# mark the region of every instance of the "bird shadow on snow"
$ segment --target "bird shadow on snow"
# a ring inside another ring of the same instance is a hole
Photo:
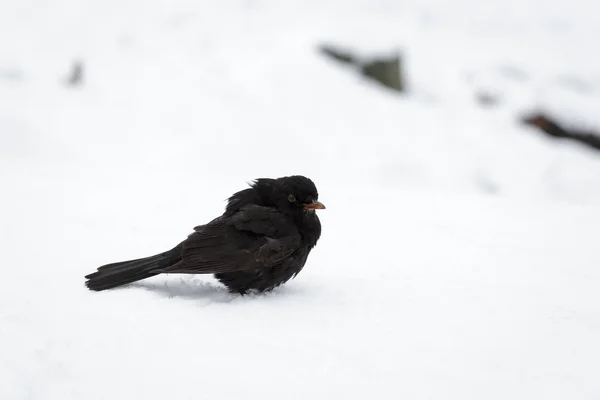
[[[177,280],[170,280],[163,282],[142,281],[130,285],[130,287],[138,288],[152,292],[162,297],[171,298],[178,298],[197,301],[203,301],[209,303],[229,303],[237,299],[241,299],[264,298],[272,295],[291,294],[297,291],[282,287],[278,288],[269,293],[258,294],[250,293],[243,296],[238,294],[231,293],[222,285],[218,283],[208,282],[197,279],[187,279],[181,278]]]
[[[162,297],[173,298],[180,298],[192,300],[205,300],[212,302],[227,303],[240,296],[228,292],[226,288],[215,283],[209,282],[205,282],[195,279],[189,280],[184,278],[177,280],[171,280],[163,282],[140,282],[129,285],[132,287],[143,289],[156,294]]]

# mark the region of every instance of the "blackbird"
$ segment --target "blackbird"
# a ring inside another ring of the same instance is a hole
[[[247,189],[238,192],[230,197],[224,213],[207,224],[195,227],[193,232],[182,242],[172,249],[154,256],[104,265],[87,276],[86,286],[91,290],[98,291],[113,288],[163,273],[212,274],[233,293],[245,294],[249,291],[267,292],[296,276],[304,266],[311,250],[316,244],[321,234],[321,224],[314,210],[326,208],[318,199],[318,193],[315,184],[307,177],[296,175],[276,179],[262,178],[254,180]]]

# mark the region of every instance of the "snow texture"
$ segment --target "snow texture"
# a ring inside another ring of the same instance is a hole
[[[181,399],[600,399],[600,155],[571,141],[553,140],[517,121],[522,112],[544,109],[571,125],[600,128],[600,53],[597,49],[599,3],[595,0],[551,1],[425,1],[125,0],[24,0],[0,3],[0,230],[2,285],[0,292],[0,400]],[[82,276],[104,263],[154,254],[174,246],[196,226],[222,213],[225,199],[252,179],[301,173],[313,178],[328,209],[320,213],[324,233],[301,275],[270,295],[230,296],[215,280],[202,276],[160,276],[109,292],[87,292]],[[336,43],[366,57],[398,51],[404,56],[409,92],[395,94],[320,55],[318,45]],[[84,66],[82,85],[68,86],[69,70],[80,59]],[[480,92],[493,93],[499,103],[483,108],[475,99]]]

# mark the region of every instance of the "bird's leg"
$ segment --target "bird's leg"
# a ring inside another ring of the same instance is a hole
[[[281,243],[277,240],[266,236],[267,243],[260,247],[260,248],[255,254],[255,258],[257,262],[265,262],[269,257],[272,252],[276,253],[281,251],[282,249]]]

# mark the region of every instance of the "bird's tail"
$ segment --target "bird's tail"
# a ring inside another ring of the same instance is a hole
[[[85,278],[88,279],[85,284],[91,290],[100,291],[116,287],[137,281],[160,274],[162,269],[174,264],[181,260],[180,253],[180,245],[169,251],[152,256],[144,258],[114,263],[109,264],[99,267],[96,272],[86,275]]]

